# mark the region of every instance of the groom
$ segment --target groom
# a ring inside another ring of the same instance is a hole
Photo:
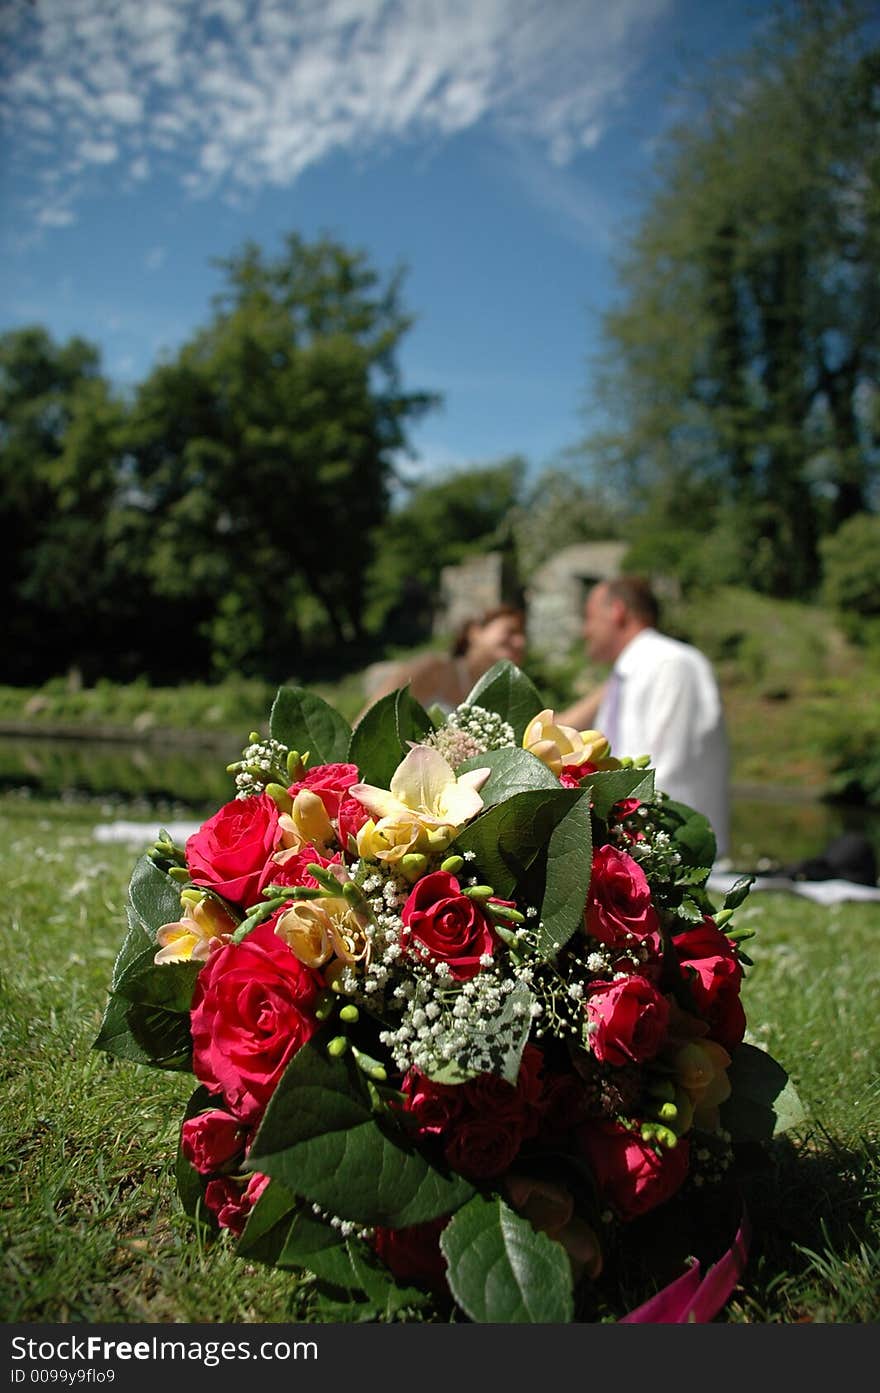
[[[598,711],[594,713],[595,696],[587,696],[559,715],[561,722],[578,727],[585,723],[596,726],[608,739],[617,757],[650,754],[658,788],[708,817],[715,832],[719,858],[727,853],[729,842],[729,767],[727,742],[721,698],[711,664],[698,649],[658,632],[659,607],[648,583],[641,577],[623,576],[595,584],[585,603],[583,634],[591,660],[613,664]]]

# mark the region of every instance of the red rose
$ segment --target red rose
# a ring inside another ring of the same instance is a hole
[[[447,1163],[455,1170],[473,1179],[486,1179],[500,1174],[510,1166],[525,1139],[536,1134],[540,1118],[542,1052],[536,1046],[525,1046],[516,1087],[495,1075],[484,1074],[459,1085],[445,1085],[434,1082],[411,1070],[404,1080],[405,1108],[414,1117],[420,1135],[434,1136],[440,1140]]]
[[[269,1181],[269,1177],[255,1172],[245,1185],[229,1177],[220,1177],[209,1182],[206,1187],[205,1202],[208,1209],[215,1214],[221,1227],[227,1228],[237,1235],[241,1234],[250,1213]]]
[[[348,795],[348,789],[361,779],[356,765],[348,763],[333,763],[317,766],[305,774],[304,778],[291,786],[289,790],[292,797],[305,788],[321,798],[328,816],[337,826],[340,845],[345,848],[350,836],[354,837],[370,815],[363,805]]]
[[[269,882],[275,868],[270,858],[280,842],[279,816],[276,804],[266,793],[228,802],[186,841],[186,859],[193,883],[209,887],[233,903],[245,907],[258,902],[263,886]]]
[[[316,766],[307,772],[302,779],[290,786],[289,793],[293,797],[300,791],[306,789],[318,795],[321,799],[329,818],[336,819],[342,799],[349,788],[361,779],[356,764],[331,763]]]
[[[659,920],[651,902],[650,889],[643,870],[632,857],[607,843],[596,850],[593,855],[591,880],[585,915],[586,930],[591,936],[611,946],[624,947],[631,938],[644,939],[658,932]]]
[[[233,1114],[250,1125],[260,1118],[287,1063],[313,1033],[317,1025],[311,1011],[317,992],[316,978],[274,933],[274,920],[268,920],[250,932],[239,944],[229,943],[212,952],[196,980],[191,1015],[193,1043],[193,1071],[197,1079],[215,1093],[221,1093]]]
[[[448,963],[453,979],[460,981],[472,978],[480,971],[480,958],[485,954],[492,954],[497,940],[486,914],[476,902],[462,893],[458,880],[448,872],[436,871],[417,881],[400,914],[407,931],[402,940],[403,946],[418,954],[419,948],[412,949],[413,943],[424,947],[428,959]]]
[[[742,1041],[746,1026],[746,1019],[740,996],[743,971],[730,942],[708,917],[698,926],[675,936],[673,943],[696,1009],[709,1026],[711,1037],[730,1052]]]
[[[373,1245],[376,1253],[399,1282],[413,1282],[441,1294],[448,1290],[445,1277],[446,1265],[439,1243],[439,1239],[451,1216],[447,1214],[421,1224],[395,1229],[379,1226],[374,1230]]]
[[[624,1220],[630,1220],[648,1212],[672,1196],[684,1182],[688,1171],[689,1143],[687,1138],[680,1139],[674,1148],[656,1150],[638,1134],[610,1121],[596,1121],[581,1128],[578,1135],[581,1147],[591,1166],[600,1194]]]
[[[240,1121],[227,1112],[217,1109],[212,1109],[185,1120],[181,1130],[181,1149],[184,1156],[197,1171],[206,1174],[220,1171],[233,1160],[243,1154],[249,1135],[249,1129],[243,1128]]]
[[[326,855],[319,853],[312,844],[297,848],[291,848],[277,853],[270,881],[282,886],[302,885],[317,888],[319,883],[307,869],[308,865],[315,864],[326,867],[339,860],[338,854],[329,859]]]
[[[664,997],[643,976],[634,975],[609,982],[595,983],[584,1006],[591,1026],[590,1049],[600,1062],[616,1066],[643,1061],[656,1055],[665,1039],[669,1018],[669,1006]]]
[[[578,765],[564,766],[558,776],[560,784],[566,788],[578,788],[584,779],[598,770],[598,766],[590,761],[586,761]]]

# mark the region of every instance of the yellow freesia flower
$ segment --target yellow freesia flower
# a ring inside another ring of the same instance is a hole
[[[546,764],[554,774],[559,775],[566,766],[579,765],[588,761],[594,763],[608,759],[610,748],[607,739],[600,732],[593,730],[579,732],[575,728],[556,722],[552,709],[545,709],[532,719],[524,733],[521,746]]]
[[[207,959],[212,941],[232,932],[236,927],[236,921],[214,897],[206,895],[196,902],[183,902],[183,917],[178,921],[161,926],[156,933],[160,949],[155,955],[154,962],[158,965],[174,962],[189,961],[203,961]]]
[[[367,932],[368,920],[343,897],[323,896],[319,900],[295,902],[290,909],[280,916],[275,928],[276,935],[289,946],[297,958],[308,968],[320,968],[332,958],[349,965],[369,960],[371,942]]]
[[[283,813],[279,818],[279,826],[282,832],[282,848],[297,850],[306,845],[313,845],[319,850],[334,844],[334,831],[322,799],[311,790],[301,789],[294,798],[290,813]]]
[[[393,774],[388,790],[362,783],[353,785],[349,791],[377,820],[376,830],[414,824],[426,837],[429,845],[437,849],[451,840],[455,833],[482,810],[483,802],[478,791],[489,777],[490,769],[473,770],[458,776],[440,752],[428,746],[416,745],[409,752]],[[423,849],[412,844],[406,850]]]
[[[673,1061],[676,1082],[693,1105],[693,1123],[704,1130],[715,1131],[720,1124],[719,1107],[732,1093],[727,1071],[732,1059],[724,1048],[710,1039],[691,1040],[679,1049]]]

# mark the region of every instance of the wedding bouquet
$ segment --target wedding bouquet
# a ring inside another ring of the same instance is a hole
[[[182,1121],[176,1171],[181,1203],[202,1231],[228,1231],[242,1257],[312,1274],[319,1318],[405,1319],[432,1315],[483,1322],[601,1319],[603,1283],[658,1248],[650,1220],[675,1204],[704,1218],[715,1194],[721,1214],[739,1142],[763,1141],[798,1118],[797,1101],[779,1064],[747,1042],[741,992],[749,933],[730,922],[752,883],[747,876],[716,907],[705,890],[716,847],[707,820],[656,790],[647,760],[615,759],[601,733],[560,726],[524,673],[505,661],[492,668],[452,714],[424,710],[404,688],[377,702],[352,731],[337,712],[305,688],[279,689],[265,738],[252,732],[227,803],[178,848],[165,832],[134,868],[128,896],[128,931],[118,956],[97,1048],[136,1063],[191,1072],[198,1083]],[[711,1320],[743,1270],[745,1224],[730,1249],[703,1278],[697,1261],[626,1320]],[[642,1261],[645,1292],[669,1274]]]

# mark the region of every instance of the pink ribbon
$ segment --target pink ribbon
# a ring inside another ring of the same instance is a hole
[[[745,1270],[748,1254],[751,1230],[747,1214],[744,1208],[738,1231],[731,1246],[717,1262],[702,1276],[699,1262],[695,1260],[687,1271],[647,1301],[623,1317],[619,1323],[708,1323],[722,1309]]]

